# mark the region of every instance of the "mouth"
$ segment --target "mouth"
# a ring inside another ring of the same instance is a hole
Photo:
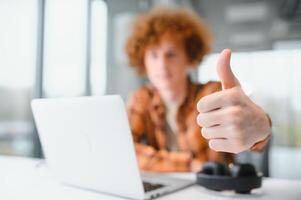
[[[158,76],[162,79],[170,79],[171,77],[171,75],[169,74],[161,74]]]

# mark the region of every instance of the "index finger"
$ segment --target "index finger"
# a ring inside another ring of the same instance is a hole
[[[229,105],[234,105],[236,101],[236,100],[231,94],[231,93],[234,88],[230,89],[216,92],[209,95],[205,96],[199,100],[197,104],[197,111],[203,113],[212,111]]]

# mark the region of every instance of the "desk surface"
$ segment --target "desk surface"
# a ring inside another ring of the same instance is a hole
[[[11,200],[20,199],[41,200],[54,200],[58,199],[71,200],[100,200],[120,200],[121,198],[106,195],[99,193],[82,190],[62,185],[52,178],[46,167],[38,167],[42,160],[25,158],[0,156],[0,199]],[[197,200],[204,199],[208,200],[212,199],[216,200],[223,199],[261,199],[271,200],[280,199],[291,200],[289,199],[301,200],[301,181],[269,178],[263,179],[263,187],[254,191],[249,195],[236,194],[232,192],[217,192],[208,190],[200,186],[195,185],[180,191],[162,197],[157,200],[174,200],[181,199]],[[193,174],[170,174],[170,176],[179,176],[182,178],[193,179]]]

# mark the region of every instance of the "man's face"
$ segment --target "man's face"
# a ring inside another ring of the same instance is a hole
[[[174,88],[186,81],[188,65],[189,65],[188,59],[183,46],[174,40],[170,39],[170,37],[163,37],[160,43],[156,46],[150,47],[146,49],[144,59],[145,66],[148,77],[153,85],[160,90],[169,90]]]

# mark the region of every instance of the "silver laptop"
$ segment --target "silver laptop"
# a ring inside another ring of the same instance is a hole
[[[141,176],[137,163],[132,136],[130,129],[124,104],[122,98],[117,95],[109,96],[44,99],[34,99],[31,104],[34,116],[47,164],[53,174],[61,182],[73,186],[132,199],[151,199],[186,187],[194,183],[191,181],[168,178],[165,176],[158,176],[147,174]]]

